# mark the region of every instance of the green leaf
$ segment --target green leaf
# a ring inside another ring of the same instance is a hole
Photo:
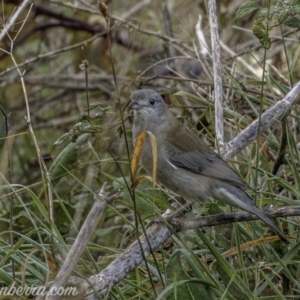
[[[67,138],[71,137],[71,133],[70,132],[66,132],[68,133],[64,133],[56,142],[55,141],[53,145],[56,146],[57,146],[63,143]]]
[[[263,8],[261,9],[259,9],[256,14],[255,17],[255,19],[261,19],[266,20],[270,18],[271,14],[269,11],[269,9]]]
[[[76,142],[72,142],[62,150],[62,151],[56,158],[53,162],[49,170],[51,174],[52,178],[60,177],[62,175],[66,173],[70,170],[77,159],[77,155],[79,150],[82,145],[82,144],[87,143],[86,142],[90,135],[89,133],[84,133],[86,134],[83,134],[78,138]]]
[[[269,36],[267,35],[265,35],[260,41],[262,45],[265,49],[269,49],[271,46],[271,40]]]
[[[269,36],[268,32],[263,24],[261,19],[257,20],[256,19],[253,29],[253,33],[260,41],[260,42],[265,49],[269,49],[271,45],[271,40]]]
[[[293,3],[292,8],[291,6],[291,11],[296,14],[300,14],[300,1],[297,2],[299,3]]]
[[[299,19],[295,17],[292,17],[288,19],[284,22],[284,26],[285,25],[292,28],[300,28],[300,21]]]
[[[263,38],[265,35],[265,30],[264,32],[261,28],[257,27],[254,27],[253,29],[253,33],[259,40]]]
[[[285,22],[288,17],[289,13],[288,9],[284,9],[278,16],[278,22],[281,24]]]
[[[242,4],[239,8],[236,13],[235,20],[236,21],[241,19],[258,9],[259,9],[259,5],[258,5],[257,1],[252,0],[248,0],[248,1]]]

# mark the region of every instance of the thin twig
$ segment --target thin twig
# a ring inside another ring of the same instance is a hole
[[[164,24],[165,30],[166,35],[170,37],[170,38],[174,38],[173,30],[172,29],[170,13],[168,8],[167,3],[163,3],[162,6],[162,11]],[[176,56],[176,51],[171,43],[168,43],[168,47],[169,57],[171,58]],[[175,69],[176,71],[176,68]]]
[[[211,37],[212,49],[213,65],[214,75],[214,83],[215,105],[215,128],[217,145],[218,149],[222,151],[224,144],[224,132],[223,109],[223,99],[222,76],[221,62],[220,51],[220,44],[218,30],[218,21],[216,8],[216,4],[215,0],[208,0],[208,7],[210,26]]]
[[[25,66],[42,58],[45,58],[68,51],[81,47],[92,42],[101,36],[106,35],[107,31],[106,32],[97,34],[94,36],[81,42],[56,50],[46,53],[38,55],[21,63],[17,65],[11,66],[13,67],[8,68],[2,72],[0,72],[0,77],[12,71]],[[3,48],[2,51],[6,51]]]
[[[9,35],[9,32],[10,28],[14,26],[17,19],[24,9],[25,9],[26,5],[31,1],[27,0],[24,0],[20,6],[19,6],[17,10],[10,19],[8,23],[5,25],[0,34],[0,41],[7,35]]]

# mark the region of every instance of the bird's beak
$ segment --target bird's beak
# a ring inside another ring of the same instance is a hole
[[[136,110],[140,109],[140,106],[137,101],[133,101],[129,104],[129,108],[131,109],[135,109]]]

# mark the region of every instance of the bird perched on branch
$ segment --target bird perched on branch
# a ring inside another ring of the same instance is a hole
[[[273,221],[258,208],[244,190],[250,189],[227,163],[216,153],[212,151],[196,136],[191,131],[178,121],[168,108],[161,96],[156,91],[148,89],[143,89],[132,92],[130,108],[134,109],[134,118],[132,130],[134,145],[141,131],[149,131],[156,137],[157,151],[157,168],[156,175],[157,181],[187,200],[192,201],[197,200],[203,202],[213,198],[225,203],[236,207],[255,215],[268,224],[271,228],[284,242],[288,243],[287,238],[273,222]],[[152,149],[149,136],[147,136],[143,145],[141,156],[141,162],[147,172],[151,175],[153,171],[153,166]]]

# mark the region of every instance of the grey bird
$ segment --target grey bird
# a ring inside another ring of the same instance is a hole
[[[196,136],[191,131],[178,121],[168,108],[161,96],[156,91],[149,89],[143,89],[132,92],[130,106],[134,111],[134,117],[132,130],[134,146],[140,133],[144,131],[149,131],[156,137],[157,149],[157,172],[156,177],[158,182],[182,197],[189,201],[193,201],[197,200],[203,202],[213,198],[229,205],[234,206],[255,215],[265,222],[284,242],[289,243],[286,237],[267,215],[264,214],[254,203],[244,190],[250,189],[227,163],[216,153],[211,150]],[[151,176],[153,165],[150,138],[147,136],[144,143],[141,155],[141,163],[146,170]]]

